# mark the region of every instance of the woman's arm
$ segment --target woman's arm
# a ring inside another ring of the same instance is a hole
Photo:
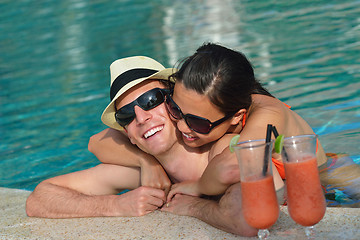
[[[89,151],[93,153],[101,162],[110,164],[114,164],[132,167],[141,167],[144,163],[151,162],[157,162],[157,160],[152,156],[144,152],[131,143],[127,136],[125,132],[116,130],[114,129],[108,128],[95,135],[91,136],[89,142],[88,147]]]
[[[153,156],[146,153],[141,150],[136,146],[132,144],[124,132],[108,128],[91,137],[89,141],[88,148],[101,162],[129,167],[141,167],[141,186],[148,186],[163,189],[168,193],[171,183],[165,171],[160,163]]]
[[[180,193],[193,196],[208,195],[216,195],[223,194],[229,186],[237,182],[239,182],[240,178],[238,163],[235,154],[230,152],[229,148],[229,144],[232,134],[219,140],[216,144],[217,146],[214,145],[210,153],[209,158],[210,159],[209,163],[201,177],[198,181],[189,181],[172,185],[171,192],[169,192],[167,200],[170,201],[175,194]],[[220,151],[222,149],[222,153],[218,153],[215,151]],[[219,147],[220,144],[223,148]]]
[[[186,182],[173,185],[167,197],[167,201],[170,201],[175,194],[180,193],[193,196],[208,195],[219,195],[225,193],[229,186],[240,181],[240,172],[237,158],[235,153],[230,152],[229,147],[230,140],[235,135],[229,134],[223,137],[213,146],[209,156],[210,160],[209,163],[201,177],[198,181]],[[284,184],[274,164],[272,167],[276,190],[284,186]]]

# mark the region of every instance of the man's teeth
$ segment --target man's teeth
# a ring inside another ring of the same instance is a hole
[[[150,130],[144,134],[144,138],[146,139],[158,132],[162,130],[163,128],[163,126],[159,126],[161,127],[157,127]]]

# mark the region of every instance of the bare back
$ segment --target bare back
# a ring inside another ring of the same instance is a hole
[[[263,95],[255,94],[252,97],[253,102],[247,114],[247,118],[246,123],[240,134],[240,141],[245,141],[251,139],[262,139],[266,137],[266,130],[267,124],[271,124],[275,126],[280,134],[282,134],[286,137],[307,134],[314,134],[313,130],[307,122],[295,112],[293,111],[286,105],[278,99]],[[318,166],[326,162],[326,157],[323,148],[319,142],[317,154],[318,160]],[[273,157],[281,161],[281,156],[274,153]]]

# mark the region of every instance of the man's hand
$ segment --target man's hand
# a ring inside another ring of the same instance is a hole
[[[200,198],[188,195],[178,194],[177,194],[172,198],[171,202],[167,202],[161,209],[161,211],[168,212],[178,215],[194,216],[191,212],[191,209],[195,209],[194,205],[198,202],[206,201]]]
[[[119,213],[114,213],[114,216],[142,216],[152,212],[162,207],[166,199],[165,192],[160,189],[142,186],[138,188],[118,196],[117,200]]]
[[[236,183],[228,188],[225,193],[218,202],[218,201],[211,200],[187,195],[177,194],[173,197],[172,201],[165,204],[161,209],[161,211],[170,212],[179,215],[193,216],[213,226],[228,232],[243,236],[251,237],[257,235],[257,230],[247,224],[244,218],[241,206],[241,190],[240,183]]]

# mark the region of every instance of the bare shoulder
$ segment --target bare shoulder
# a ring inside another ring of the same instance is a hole
[[[256,137],[263,137],[263,129],[266,129],[267,124],[271,124],[277,126],[283,126],[286,124],[286,120],[289,119],[291,112],[288,107],[279,100],[275,98],[263,95],[255,94],[253,97],[253,102],[248,113],[248,118],[247,118],[245,126],[241,135],[247,135],[250,133]],[[262,131],[260,136],[255,133]]]
[[[284,103],[278,99],[274,97],[267,96],[265,95],[256,94],[252,95],[252,109],[254,113],[262,113],[275,114],[284,113],[289,111],[289,106]]]
[[[248,120],[244,129],[246,133],[250,132],[259,131],[265,132],[264,130],[267,124],[271,124],[277,127],[278,132],[287,136],[297,135],[304,134],[309,134],[313,133],[313,132],[309,124],[299,115],[295,111],[291,110],[289,106],[282,102],[278,99],[267,96],[260,95],[256,94],[257,95],[253,95],[253,107],[251,112],[250,112]]]

